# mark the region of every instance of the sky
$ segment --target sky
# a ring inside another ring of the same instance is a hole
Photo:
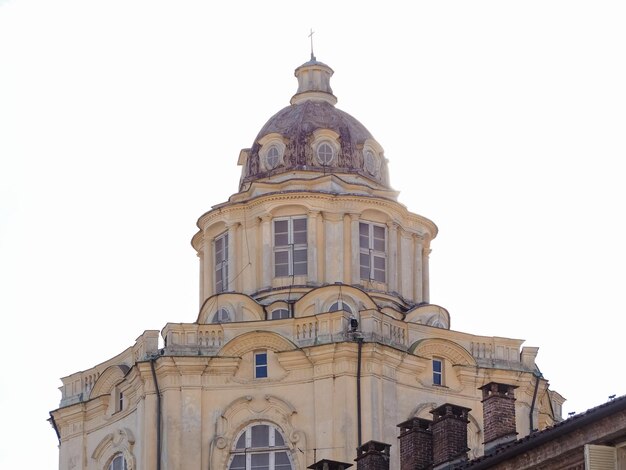
[[[61,377],[103,362],[131,345],[144,330],[161,330],[167,322],[194,322],[198,312],[198,260],[190,243],[199,216],[237,191],[240,169],[236,164],[240,149],[250,147],[265,121],[288,104],[298,85],[292,71],[310,58],[309,30],[313,29],[315,57],[335,70],[331,83],[340,108],[360,120],[384,148],[393,187],[400,191],[399,200],[412,211],[433,220],[440,229],[431,252],[431,302],[449,309],[454,330],[526,340],[524,345],[540,347],[537,362],[550,387],[567,398],[563,414],[582,412],[626,391],[623,369],[624,347],[626,232],[623,158],[626,154],[626,3],[619,1],[440,1],[434,2],[294,1],[0,0],[0,309],[4,356],[0,400],[4,424],[0,430],[0,468],[21,468],[26,454],[31,468],[57,470],[57,437],[46,419],[59,404]]]

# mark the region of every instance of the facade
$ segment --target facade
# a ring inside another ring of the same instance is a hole
[[[429,302],[429,253],[438,229],[433,222],[400,204],[390,184],[383,148],[358,120],[335,107],[337,100],[330,87],[331,68],[313,58],[295,70],[299,88],[289,104],[269,119],[250,147],[241,151],[238,160],[242,173],[238,192],[200,216],[192,243],[200,262],[200,310],[195,322],[166,324],[162,331],[146,331],[126,351],[92,368],[63,377],[61,407],[51,412],[51,422],[60,440],[60,469],[249,469],[302,470],[319,462],[353,462],[363,442],[395,442],[398,424],[414,419],[431,419],[431,411],[449,402],[465,410],[470,458],[484,455],[482,387],[493,381],[516,386],[516,437],[559,422],[563,397],[551,390],[535,363],[538,348],[522,346],[523,340],[476,335],[452,330],[447,310]],[[387,450],[391,468],[400,468],[399,445]]]

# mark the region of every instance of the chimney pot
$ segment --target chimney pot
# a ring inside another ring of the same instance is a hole
[[[357,463],[357,470],[389,470],[390,450],[391,445],[384,443],[371,440],[357,448],[357,456],[355,460]]]

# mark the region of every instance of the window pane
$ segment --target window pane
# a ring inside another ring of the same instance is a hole
[[[257,454],[251,454],[251,470],[269,470],[269,453],[261,453]]]
[[[433,371],[437,372],[441,372],[441,361],[437,360],[433,360]]]
[[[251,443],[251,447],[269,447],[269,426],[265,425],[256,425],[251,428],[251,437],[252,441]]]
[[[283,446],[285,445],[283,437],[277,429],[275,429],[275,446]]]
[[[375,251],[385,252],[385,227],[375,226],[373,227],[374,235],[374,245],[373,247]]]
[[[245,460],[246,460],[244,455],[238,455],[233,458],[233,459],[229,468],[231,470],[245,470],[245,464],[246,464]]]
[[[287,233],[276,233],[275,236],[275,246],[279,247],[282,246],[289,246],[288,235]]]
[[[302,232],[302,231],[306,232],[307,226],[307,219],[305,218],[296,218],[298,219],[293,219],[293,228],[294,232]]]
[[[297,250],[294,250],[294,256],[293,254],[294,259],[294,263],[299,263],[308,261],[307,260],[307,249],[301,249]]]
[[[369,249],[369,226],[368,224],[360,223],[359,228],[359,238],[360,248],[365,249]]]
[[[289,276],[289,253],[286,251],[279,251],[275,253],[275,276]]]
[[[374,269],[384,270],[385,268],[385,258],[378,256],[374,256]]]
[[[289,470],[291,469],[291,465],[289,459],[289,458],[286,452],[277,452],[275,455],[275,465],[274,469],[277,470]]]
[[[255,355],[255,361],[257,366],[262,365],[267,365],[267,353],[258,353],[256,354]]]
[[[237,449],[241,449],[245,448],[245,441],[246,433],[244,432],[239,438],[236,444],[235,448]]]
[[[307,244],[307,219],[293,219],[293,244]]]
[[[280,220],[274,222],[274,246],[286,246],[289,244],[288,233],[288,220]]]

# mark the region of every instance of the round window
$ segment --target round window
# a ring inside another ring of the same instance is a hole
[[[334,149],[331,144],[327,142],[323,142],[317,146],[317,157],[322,165],[327,165],[331,163],[334,157]]]
[[[373,175],[377,173],[378,169],[378,160],[375,154],[371,149],[366,149],[364,156],[364,166],[367,172]]]
[[[269,149],[266,155],[266,165],[269,169],[273,169],[277,167],[279,163],[280,159],[280,151],[276,145],[272,145]]]

